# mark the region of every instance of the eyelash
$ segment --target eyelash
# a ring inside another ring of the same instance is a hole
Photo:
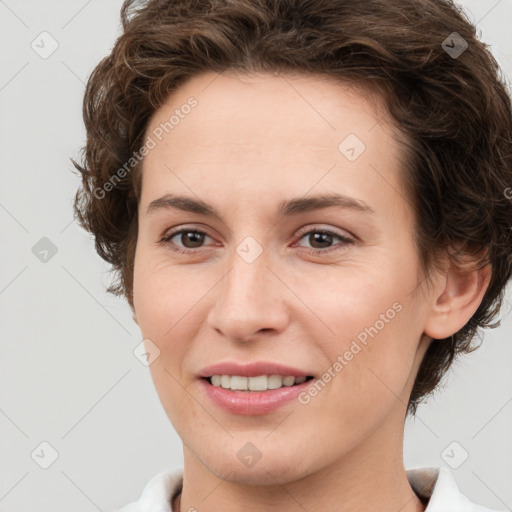
[[[299,239],[300,240],[306,236],[315,233],[326,234],[340,239],[344,245],[350,245],[354,243],[354,240],[329,230],[319,229],[311,229],[308,231],[302,231],[298,233]],[[197,233],[209,236],[206,232],[195,229],[182,228],[165,235],[159,242],[164,245],[171,243],[171,239],[180,234],[185,233]],[[311,255],[319,255],[327,253],[337,249],[336,246],[325,249],[313,249],[305,248],[307,253]],[[195,249],[180,249],[172,247],[172,250],[182,254],[190,254],[198,251]]]

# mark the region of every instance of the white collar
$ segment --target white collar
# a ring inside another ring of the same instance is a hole
[[[456,481],[447,467],[421,467],[406,470],[407,477],[411,486],[416,494],[430,500],[424,512],[498,512],[472,502],[459,491]],[[135,502],[129,504],[115,512],[172,512],[170,505],[173,497],[181,491],[183,477],[183,469],[177,469],[158,473],[146,484],[139,499]]]
[[[453,476],[449,469],[445,467],[422,467],[406,470],[407,477],[411,486],[416,494],[430,499],[424,512],[498,512],[496,511],[474,503],[461,493]]]

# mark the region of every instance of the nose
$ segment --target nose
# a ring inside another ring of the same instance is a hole
[[[274,334],[284,331],[289,321],[288,309],[282,297],[286,295],[286,286],[274,270],[269,267],[267,258],[262,253],[256,260],[249,263],[235,253],[228,271],[215,288],[216,292],[214,304],[208,314],[208,322],[210,326],[229,340],[237,342],[245,342],[264,332],[274,331]]]

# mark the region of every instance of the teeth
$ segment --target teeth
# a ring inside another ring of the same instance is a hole
[[[306,377],[303,376],[299,377],[289,376],[269,375],[271,376],[263,375],[254,377],[219,375],[214,375],[209,379],[212,385],[226,389],[248,391],[263,391],[271,389],[277,389],[283,387],[289,387],[296,384],[300,384],[306,381]]]
[[[272,375],[268,377],[268,380],[267,389],[277,389],[284,386],[283,377],[276,375]]]
[[[232,390],[247,390],[248,388],[248,377],[236,376],[232,376],[231,379],[231,386],[230,386]]]
[[[268,389],[268,378],[265,374],[261,376],[253,377],[248,378],[248,389],[252,391],[263,391]]]
[[[285,386],[293,386],[293,385],[295,382],[295,377],[288,376],[283,379],[282,380],[282,384]]]

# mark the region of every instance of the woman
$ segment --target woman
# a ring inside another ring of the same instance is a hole
[[[337,510],[397,511],[486,510],[461,494],[447,468],[404,469],[402,450],[404,420],[437,387],[456,355],[472,350],[470,343],[479,327],[491,327],[511,275],[512,203],[507,193],[512,183],[512,108],[495,61],[475,34],[475,28],[445,0],[294,0],[147,1],[126,1],[122,8],[123,31],[112,51],[91,74],[83,104],[88,137],[83,163],[74,163],[84,178],[75,205],[79,222],[95,236],[98,253],[116,269],[119,279],[109,290],[126,296],[145,341],[146,356],[161,403],[184,445],[184,470],[161,473],[149,482],[139,499],[121,511]]]

